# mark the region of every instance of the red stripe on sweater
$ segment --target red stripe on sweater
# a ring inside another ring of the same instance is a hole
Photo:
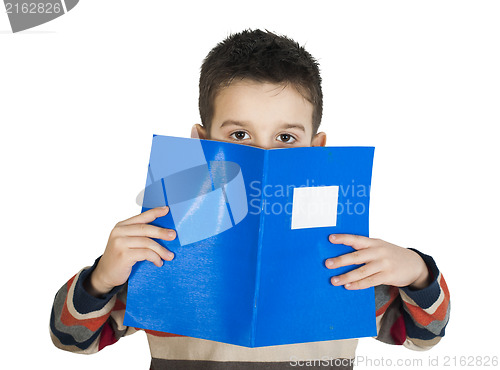
[[[126,304],[121,301],[118,299],[117,299],[113,308],[112,311],[116,311],[125,310],[126,308]]]
[[[109,345],[111,345],[117,342],[117,340],[114,335],[113,329],[111,327],[107,322],[103,327],[100,337],[99,343],[98,350],[99,351]]]
[[[394,340],[394,344],[398,345],[402,345],[405,342],[406,338],[406,329],[403,316],[401,314],[396,321],[395,321],[391,327],[390,332],[391,336]]]

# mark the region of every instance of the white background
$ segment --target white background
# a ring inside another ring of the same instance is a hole
[[[172,5],[171,1],[84,0],[63,17],[22,33],[12,35],[6,14],[0,12],[0,143],[2,212],[1,217],[1,291],[2,363],[14,361],[19,369],[46,365],[52,369],[125,368],[147,369],[150,356],[144,332],[131,336],[93,356],[80,356],[55,349],[50,340],[48,326],[52,301],[59,286],[102,253],[114,224],[141,211],[134,198],[144,185],[152,135],[189,136],[191,124],[200,122],[197,107],[199,66],[209,50],[230,33],[247,28],[266,28],[292,37],[307,48],[321,63],[325,104],[322,130],[328,133],[328,145],[371,145],[376,146],[371,205],[371,235],[405,247],[413,247],[433,256],[448,282],[452,297],[451,320],[444,339],[432,351],[420,353],[380,343],[370,338],[360,340],[357,355],[376,361],[395,361],[437,358],[442,366],[446,357],[499,355],[497,291],[498,274],[499,174],[498,127],[500,123],[500,4],[495,1],[185,1]]]

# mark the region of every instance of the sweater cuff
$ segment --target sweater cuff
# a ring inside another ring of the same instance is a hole
[[[429,271],[432,280],[430,284],[426,287],[422,289],[413,289],[408,286],[400,288],[406,295],[410,298],[420,307],[424,309],[431,307],[437,300],[440,295],[441,289],[438,279],[440,274],[439,270],[434,260],[431,256],[424,254],[417,250],[412,248],[408,248],[417,253],[424,261]]]
[[[84,287],[84,283],[85,281],[95,269],[101,257],[98,257],[90,268],[82,270],[75,284],[73,298],[73,304],[75,308],[79,313],[84,314],[100,310],[114,297],[123,286],[119,286],[112,289],[109,293],[96,297],[88,293]]]

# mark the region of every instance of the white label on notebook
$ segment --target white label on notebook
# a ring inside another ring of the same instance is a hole
[[[314,187],[294,187],[293,192],[292,218],[291,229],[312,228],[319,227],[336,226],[339,186],[316,186]]]

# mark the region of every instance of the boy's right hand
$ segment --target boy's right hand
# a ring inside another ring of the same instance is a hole
[[[174,230],[159,227],[148,224],[157,218],[164,216],[169,212],[168,206],[152,209],[123,221],[117,223],[111,232],[105,251],[91,275],[84,284],[86,291],[95,297],[107,293],[117,286],[124,284],[128,279],[134,264],[139,261],[148,260],[160,268],[163,264],[163,260],[170,260],[174,259],[174,254],[150,238],[161,239],[171,241],[177,236]]]

